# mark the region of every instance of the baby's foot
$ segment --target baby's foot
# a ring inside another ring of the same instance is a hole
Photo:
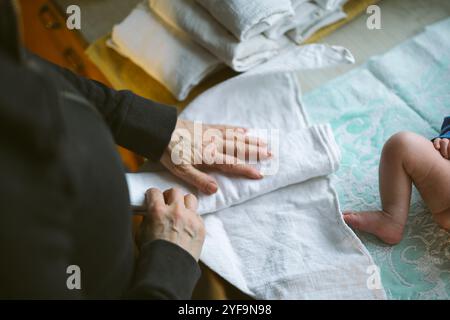
[[[401,240],[403,235],[403,231],[405,223],[401,223],[395,220],[392,215],[383,211],[368,211],[364,212],[360,212],[356,213],[352,212],[344,212],[343,218],[348,225],[355,229],[373,234],[385,243],[393,245],[399,243]]]

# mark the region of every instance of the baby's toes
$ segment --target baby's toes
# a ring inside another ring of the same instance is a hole
[[[440,149],[441,153],[444,158],[448,159],[448,155],[449,139],[441,139],[440,142]]]
[[[358,229],[360,228],[360,217],[362,217],[358,214],[357,214],[350,212],[344,212],[343,214],[343,218],[346,223],[353,228]]]
[[[439,150],[440,148],[440,140],[441,140],[440,138],[436,138],[433,142],[433,144],[436,150]]]

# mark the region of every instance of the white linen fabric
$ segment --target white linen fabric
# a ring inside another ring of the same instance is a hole
[[[329,9],[323,7],[312,1],[298,0],[292,0],[292,4],[295,14],[293,17],[284,19],[264,33],[269,38],[275,40],[281,37],[285,34],[292,40],[298,44],[301,44],[317,31],[324,27],[332,24],[342,19],[345,19],[347,15],[345,13],[342,9],[342,5],[346,2],[342,0],[336,3],[336,7]]]
[[[335,10],[343,4],[347,0],[313,0],[318,4],[322,7],[322,8],[326,10],[333,11]]]
[[[282,36],[288,31],[293,29],[301,25],[310,24],[317,19],[313,14],[321,8],[316,4],[310,1],[306,0],[292,0],[292,5],[294,12],[294,16],[284,19],[280,21],[275,25],[264,33],[268,38],[273,39],[277,39]]]
[[[266,38],[262,35],[258,35],[246,41],[240,41],[235,38],[200,5],[196,2],[192,0],[148,0],[150,8],[168,24],[179,31],[180,33],[184,33],[194,41],[209,51],[237,72],[243,72],[248,70],[267,61],[276,55],[285,47],[293,44],[286,38],[277,41]]]
[[[239,41],[245,41],[257,35],[259,35],[273,26],[280,21],[293,16],[294,12],[290,0],[260,0],[256,1],[242,0],[197,0],[197,2],[207,9],[211,15],[236,37]]]
[[[207,234],[201,257],[202,261],[222,277],[245,293],[257,299],[365,299],[387,299],[377,272],[378,268],[364,246],[349,227],[343,222],[335,191],[327,177],[322,177],[299,184],[292,185],[241,204],[204,217]]]
[[[207,232],[201,260],[220,275],[245,293],[260,299],[384,299],[385,295],[371,257],[353,232],[343,222],[336,194],[326,174],[335,169],[336,161],[330,161],[333,157],[324,154],[317,161],[330,164],[324,171],[314,173],[322,176],[262,195],[258,192],[251,195],[242,190],[246,202],[212,213],[203,215]],[[318,144],[317,153],[309,143],[317,143],[316,135],[298,142],[294,148],[288,140],[286,146],[291,146],[290,159],[303,158],[302,152],[318,155],[323,150],[334,150],[334,143],[328,126],[310,127],[301,102],[299,85],[294,71],[324,67],[341,63],[353,63],[353,58],[345,48],[322,45],[311,45],[293,49],[261,66],[212,88],[193,101],[182,114],[182,118],[210,123],[224,123],[255,128],[262,126],[269,129],[283,129],[289,140],[298,137],[315,130],[326,133]],[[168,188],[162,181],[167,181],[161,174],[159,179],[149,182],[147,187]],[[230,198],[226,205],[236,204],[241,201],[239,193]],[[296,169],[296,160],[283,165]],[[280,157],[288,152],[280,149]],[[132,194],[134,185],[130,184],[129,189]],[[259,180],[261,187],[266,182]],[[227,177],[231,181],[239,178]],[[170,187],[181,184],[174,182]],[[268,179],[275,179],[276,175]]]
[[[321,8],[315,5],[316,9],[311,12],[309,19],[305,20],[306,23],[299,24],[294,28],[287,32],[286,34],[290,39],[298,44],[301,44],[316,32],[322,28],[332,24],[347,17],[346,13],[340,8],[333,11],[329,11]]]
[[[213,195],[208,196],[197,192],[185,184],[178,181],[168,173],[140,173],[127,175],[128,184],[132,186],[130,195],[131,203],[135,211],[145,211],[145,200],[144,195],[149,186],[154,184],[163,189],[174,185],[180,185],[185,194],[190,193],[196,194],[199,201],[198,214],[203,214],[215,212],[289,185],[305,181],[313,178],[330,174],[336,171],[340,161],[340,152],[334,140],[333,134],[329,125],[319,125],[291,132],[275,131],[271,134],[280,135],[281,139],[275,150],[272,144],[272,152],[276,153],[272,160],[261,163],[257,166],[265,176],[264,180],[259,181],[242,178],[225,176],[218,173],[211,173],[217,182],[220,190]]]
[[[184,100],[192,89],[206,77],[220,67],[221,62],[206,50],[189,39],[186,35],[167,25],[150,11],[147,4],[141,2],[124,21],[114,27],[109,45],[122,55],[128,58],[161,83],[179,100]]]

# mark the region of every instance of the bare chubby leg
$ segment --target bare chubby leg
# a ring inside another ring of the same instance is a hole
[[[344,213],[344,218],[347,223],[354,228],[362,231],[372,233],[388,244],[395,244],[401,241],[403,234],[403,230],[407,220],[410,205],[412,184],[416,186],[422,197],[432,213],[435,220],[440,226],[448,230],[450,229],[450,161],[446,159],[436,150],[431,142],[422,136],[408,132],[401,132],[390,138],[384,146],[381,158],[379,171],[380,179],[380,192],[382,207],[382,211],[371,211],[355,213],[351,212]]]

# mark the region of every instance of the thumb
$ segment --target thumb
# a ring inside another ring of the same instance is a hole
[[[199,170],[191,165],[186,165],[176,168],[172,173],[180,178],[187,183],[194,186],[199,190],[204,193],[210,195],[216,193],[218,189],[218,185],[214,178],[207,174]]]

